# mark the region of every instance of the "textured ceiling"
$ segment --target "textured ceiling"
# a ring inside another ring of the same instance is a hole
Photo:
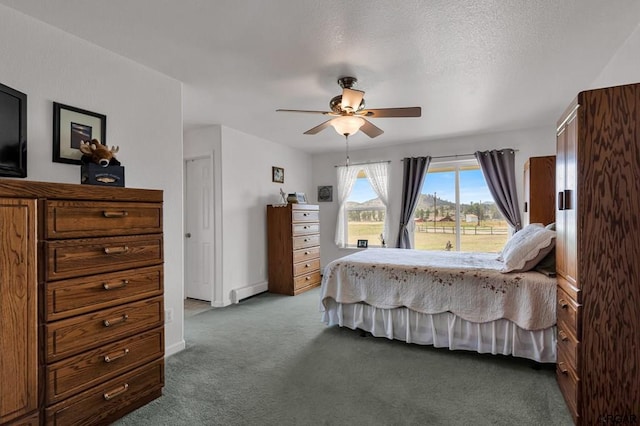
[[[349,139],[353,148],[381,146],[471,134],[553,125],[558,116],[578,91],[587,88],[640,21],[640,0],[518,0],[508,1],[486,0],[384,0],[215,0],[0,0],[6,5],[184,82],[184,128],[218,124],[311,152],[343,150],[343,138],[329,128],[312,137],[302,133],[327,119],[322,115],[275,113],[276,108],[326,110],[330,99],[341,92],[336,78],[346,75],[356,76],[369,108],[422,106],[422,118],[380,118],[371,121],[386,132],[373,140],[360,132]]]

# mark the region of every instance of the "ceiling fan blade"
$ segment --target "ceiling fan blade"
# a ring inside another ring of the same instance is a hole
[[[324,111],[304,110],[283,109],[277,109],[276,112],[286,112],[307,113],[317,114],[332,115],[337,115],[333,112],[329,111]]]
[[[394,108],[372,109],[366,109],[356,114],[371,118],[399,117],[421,117],[421,107],[406,107],[402,108]]]
[[[371,138],[374,138],[384,133],[384,131],[371,123],[367,120],[364,120],[365,122],[360,128],[361,131]]]
[[[312,135],[314,135],[325,129],[325,128],[330,126],[332,119],[324,122],[319,125],[312,128],[303,133],[305,134]]]
[[[357,111],[362,101],[365,92],[363,91],[346,88],[343,89],[342,97],[341,106],[343,110],[348,111]]]

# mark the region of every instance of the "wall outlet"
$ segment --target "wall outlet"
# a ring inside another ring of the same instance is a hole
[[[173,320],[173,309],[168,309],[164,311],[165,315],[165,323],[171,323]]]

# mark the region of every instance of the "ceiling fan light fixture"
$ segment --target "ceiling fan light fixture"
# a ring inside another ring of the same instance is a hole
[[[365,124],[365,120],[362,118],[354,116],[343,116],[332,119],[330,123],[334,128],[338,134],[346,136],[349,135],[353,135],[358,132],[361,127]]]

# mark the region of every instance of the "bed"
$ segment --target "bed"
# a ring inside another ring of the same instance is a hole
[[[384,248],[370,248],[333,261],[325,267],[321,287],[321,301],[322,321],[330,326],[336,325],[369,332],[374,336],[454,350],[465,350],[526,358],[542,363],[556,362],[556,280],[535,271],[500,273],[504,266],[495,253],[440,252]]]

